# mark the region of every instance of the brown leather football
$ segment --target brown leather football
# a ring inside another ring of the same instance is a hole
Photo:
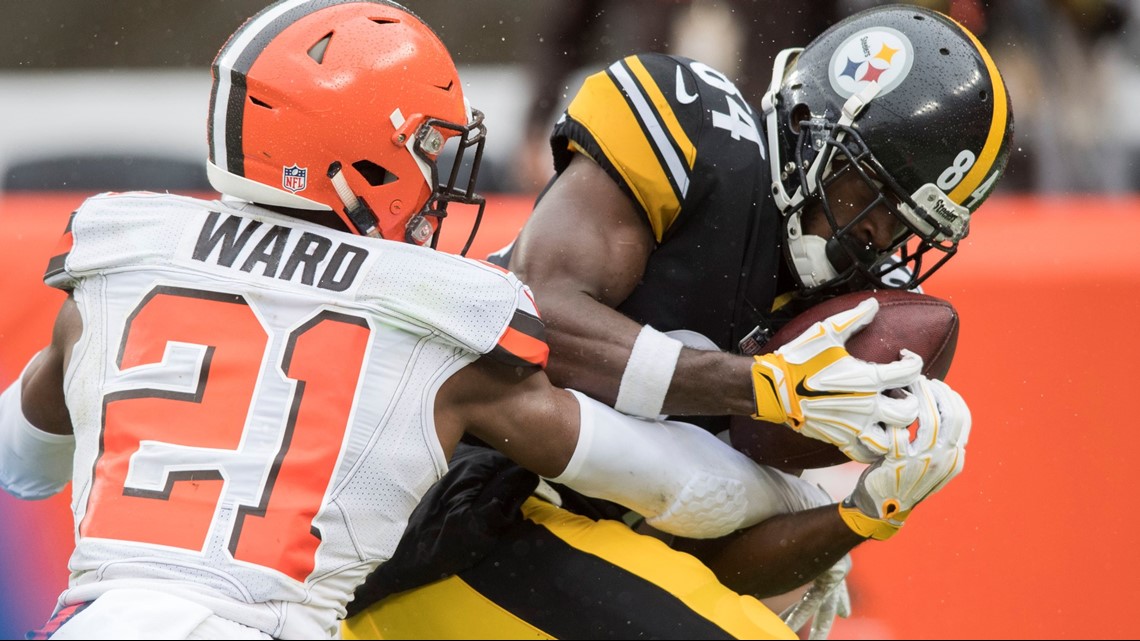
[[[908,349],[923,357],[923,373],[930,378],[944,379],[949,369],[956,347],[959,330],[959,319],[956,309],[947,301],[930,295],[898,290],[879,290],[850,293],[832,298],[810,308],[788,322],[764,346],[764,352],[774,351],[795,338],[813,324],[835,314],[852,308],[871,295],[879,300],[879,309],[873,321],[847,342],[847,350],[855,357],[872,362],[885,363],[897,360],[901,349]],[[744,417],[733,417],[730,433],[732,445],[760,463],[790,470],[799,470],[833,466],[850,461],[840,450],[825,442],[798,434],[789,427]]]

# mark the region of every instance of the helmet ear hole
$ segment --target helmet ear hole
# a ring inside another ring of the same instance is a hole
[[[801,122],[810,119],[811,115],[810,107],[805,103],[798,103],[789,113],[789,126],[792,132],[797,134],[800,132]]]
[[[353,163],[352,167],[373,187],[389,184],[398,180],[399,178],[396,174],[377,164],[369,160],[360,160]]]

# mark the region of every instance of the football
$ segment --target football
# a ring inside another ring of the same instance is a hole
[[[923,373],[930,378],[944,379],[951,365],[959,333],[959,317],[951,302],[929,295],[901,290],[879,290],[850,293],[829,299],[802,312],[776,332],[762,350],[772,352],[797,337],[814,323],[851,308],[871,296],[879,300],[879,310],[871,323],[849,339],[846,345],[851,355],[870,362],[885,363],[897,360],[902,349],[908,349],[923,357]],[[787,470],[799,470],[833,466],[850,461],[841,451],[828,443],[799,434],[786,426],[739,416],[732,419],[730,434],[733,446],[760,463]]]

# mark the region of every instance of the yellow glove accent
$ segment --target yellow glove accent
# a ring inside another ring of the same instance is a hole
[[[868,298],[855,307],[815,323],[797,337],[771,353],[755,356],[751,371],[756,412],[752,418],[790,426],[798,433],[835,445],[851,459],[870,464],[886,454],[889,443],[886,428],[907,426],[916,419],[919,402],[912,397],[893,398],[886,391],[909,386],[921,375],[922,359],[904,349],[899,360],[884,364],[866,362],[851,356],[846,348],[846,341],[872,320],[878,308],[877,299]]]
[[[898,532],[907,516],[909,516],[910,510],[896,513],[899,515],[889,520],[885,520],[872,517],[862,512],[857,506],[847,506],[844,502],[838,505],[839,514],[847,526],[856,533],[863,537],[878,540],[887,540]]]
[[[802,412],[790,418],[785,409],[784,398],[790,398],[785,379],[786,361],[782,356],[775,354],[768,354],[763,356],[755,356],[755,362],[751,368],[757,412],[751,418],[770,421],[774,423],[799,425],[803,421]]]
[[[850,356],[843,346],[831,346],[813,355],[803,363],[790,363],[784,355],[778,352],[754,356],[755,362],[751,368],[757,411],[751,418],[789,425],[798,430],[805,421],[802,405],[802,396],[815,397],[872,397],[876,392],[814,390],[807,387],[805,381],[833,363]]]

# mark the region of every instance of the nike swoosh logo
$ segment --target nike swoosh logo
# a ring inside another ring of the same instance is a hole
[[[800,380],[796,386],[796,394],[801,397],[810,397],[846,396],[850,394],[848,392],[838,391],[813,390],[805,386],[803,380]]]
[[[684,75],[680,66],[676,67],[676,92],[678,101],[683,104],[689,104],[695,101],[699,95],[695,93],[688,95],[684,79]]]

